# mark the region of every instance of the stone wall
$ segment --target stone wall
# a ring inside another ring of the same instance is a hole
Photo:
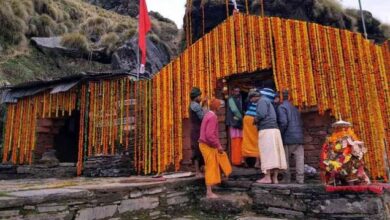
[[[335,121],[328,112],[323,115],[319,115],[318,111],[311,111],[309,112],[302,113],[302,117],[304,129],[304,135],[305,163],[317,169],[319,168],[319,159],[322,147],[327,135],[331,133],[331,124]],[[292,165],[294,162],[292,160]]]
[[[93,156],[86,158],[85,164],[83,172],[83,176],[92,177],[122,177],[132,175],[136,173],[134,163],[132,151],[125,151],[119,155]]]
[[[326,192],[323,185],[266,185],[254,184],[251,189],[250,193],[253,199],[253,209],[258,213],[281,217],[286,217],[290,219],[371,219],[390,219],[388,207],[390,204],[390,192],[386,191],[383,195],[378,195],[371,193],[360,193],[346,192],[330,193]]]
[[[42,164],[34,165],[18,165],[0,164],[0,180],[21,179],[29,178],[33,179],[46,178],[59,178],[76,177],[76,165],[73,163],[60,163],[56,166],[47,166]]]
[[[36,147],[34,151],[35,157],[35,158],[39,160],[43,154],[49,150],[54,148],[54,138],[59,132],[61,127],[66,123],[62,120],[48,119],[38,119],[37,126],[37,138]]]
[[[69,220],[73,219],[78,220],[113,219],[170,219],[170,215],[181,210],[187,209],[192,204],[196,204],[199,199],[199,188],[201,179],[193,179],[167,181],[163,183],[152,183],[136,184],[132,183],[114,184],[110,186],[105,185],[87,186],[72,187],[56,189],[49,189],[22,191],[14,192],[0,197],[0,219],[57,220]]]
[[[319,184],[313,185],[298,185],[292,184],[266,185],[257,184],[248,176],[236,176],[225,182],[219,187],[215,188],[216,192],[222,196],[218,199],[204,199],[204,180],[199,178],[172,179],[164,182],[137,182],[135,178],[106,181],[96,179],[88,184],[74,185],[64,186],[60,188],[47,188],[12,192],[8,191],[2,193],[0,197],[0,219],[56,220],[94,220],[103,219],[107,220],[132,219],[171,219],[185,213],[189,210],[210,214],[215,220],[219,216],[226,216],[220,219],[235,219],[243,213],[256,212],[256,216],[272,216],[293,219],[363,219],[371,220],[382,219],[389,219],[390,192],[385,190],[382,195],[365,192],[360,193],[350,192],[340,192],[330,193],[326,192],[324,186]]]

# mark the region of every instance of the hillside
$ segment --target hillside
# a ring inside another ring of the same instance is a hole
[[[103,71],[112,69],[111,59],[119,48],[133,50],[133,44],[129,40],[135,35],[137,22],[134,18],[101,8],[82,0],[0,0],[0,80],[15,83],[35,79],[46,79],[83,71]],[[161,58],[161,64],[168,62],[171,56],[176,55],[176,38],[178,30],[174,24],[157,13],[151,13],[152,21],[152,33],[149,34],[150,44],[167,55]],[[76,52],[76,55],[63,54],[55,48],[49,51],[33,44],[30,39],[46,37],[48,42],[53,42],[56,36],[60,37],[60,46]],[[98,51],[100,57],[104,56],[103,62],[90,55]],[[121,57],[117,55],[116,63],[121,62]]]

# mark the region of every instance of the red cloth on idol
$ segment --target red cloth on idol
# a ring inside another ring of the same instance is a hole
[[[138,41],[139,39],[139,47],[141,51],[141,64],[145,64],[146,62],[146,35],[149,31],[151,28],[150,18],[149,17],[147,7],[145,0],[140,0],[139,11],[139,36]]]

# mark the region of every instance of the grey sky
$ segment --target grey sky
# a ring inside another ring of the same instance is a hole
[[[149,11],[156,11],[175,22],[179,28],[182,26],[186,0],[146,0]],[[372,12],[374,16],[383,22],[390,24],[390,0],[361,0],[362,2],[363,8]],[[358,0],[339,0],[345,7],[354,8],[359,8]]]

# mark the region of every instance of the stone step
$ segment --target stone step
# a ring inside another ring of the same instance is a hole
[[[200,210],[208,214],[218,214],[222,211],[226,214],[236,214],[240,213],[244,211],[245,207],[250,207],[252,203],[252,199],[244,192],[232,192],[230,193],[225,193],[223,194],[219,193],[219,198],[214,199],[202,198],[200,201]]]

